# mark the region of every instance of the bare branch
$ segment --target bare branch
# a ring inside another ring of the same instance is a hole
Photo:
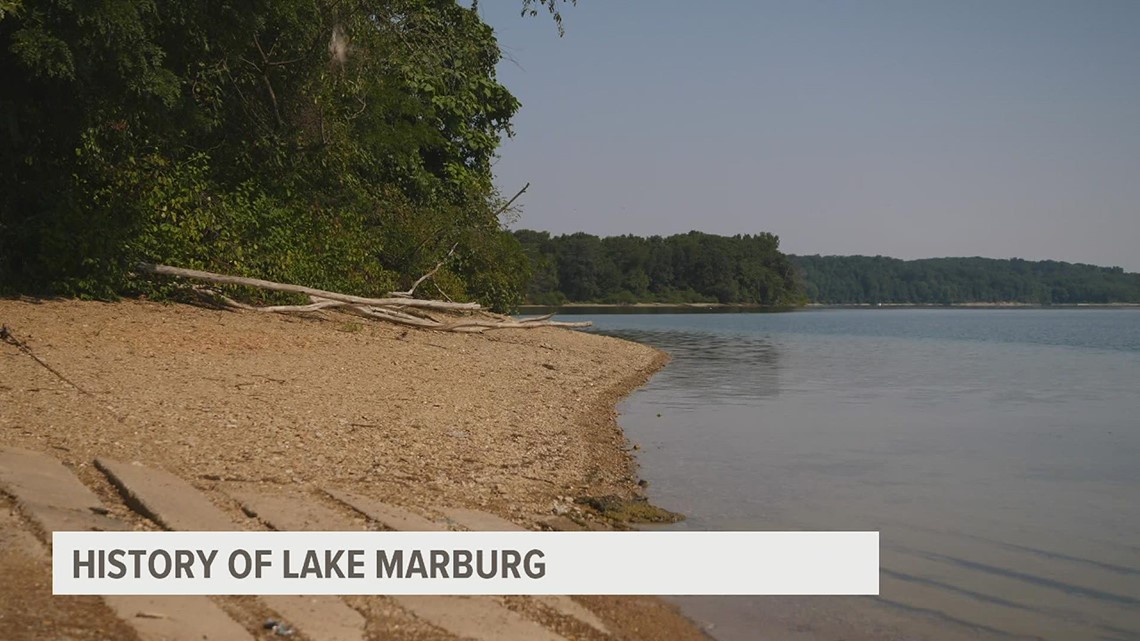
[[[452,301],[452,299],[448,296],[446,292],[443,291],[437,283],[433,283],[438,292],[444,299],[448,301]]]
[[[439,271],[453,256],[458,243],[452,245],[446,256],[435,265],[435,267],[415,281],[412,286],[408,290],[401,292],[394,291],[389,293],[390,296],[405,298],[411,298],[416,288],[426,280]]]
[[[530,184],[531,183],[527,182],[522,189],[519,190],[510,200],[495,213],[496,217],[500,215],[509,210],[513,203],[529,188]]]
[[[460,303],[406,298],[373,298],[357,296],[321,290],[298,285],[279,283],[258,279],[225,275],[204,271],[180,268],[164,265],[141,263],[135,267],[140,271],[154,274],[187,278],[220,284],[246,286],[273,291],[313,296],[325,299],[365,305],[418,307],[451,310],[477,310],[481,307],[476,303]]]
[[[436,301],[411,298],[413,290],[442,266],[445,259],[436,268],[418,280],[408,292],[398,292],[408,297],[374,298],[362,297],[315,289],[302,286],[161,265],[141,264],[136,267],[141,271],[154,274],[191,278],[213,283],[245,286],[274,291],[307,295],[311,303],[303,305],[278,305],[258,307],[238,302],[215,290],[199,286],[192,287],[198,291],[206,291],[228,308],[271,313],[308,313],[329,309],[336,309],[364,317],[425,329],[438,331],[478,333],[495,329],[527,329],[539,327],[563,327],[574,328],[591,326],[591,322],[566,322],[550,320],[553,314],[521,319],[484,313],[478,304]],[[480,312],[482,316],[466,316],[441,320],[425,312],[425,309]]]

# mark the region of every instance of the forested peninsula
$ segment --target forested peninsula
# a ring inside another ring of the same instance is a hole
[[[647,303],[680,304],[698,303],[753,306],[795,306],[807,303],[841,305],[893,304],[898,305],[1018,304],[1051,305],[1140,303],[1140,274],[1124,272],[1121,268],[1051,261],[978,258],[938,258],[907,261],[879,256],[794,256],[779,252],[779,239],[771,234],[724,236],[693,232],[665,237],[614,236],[601,238],[583,233],[553,236],[546,232],[519,230],[514,232],[530,260],[532,276],[525,294],[528,304],[557,305],[572,303],[626,304]]]
[[[519,230],[514,233],[529,259],[532,276],[527,290],[527,302],[544,305],[584,302],[612,304],[659,303],[713,303],[742,305],[791,306],[806,302],[793,263],[779,249],[779,238],[767,233],[727,237],[695,232],[665,237],[616,236],[603,238],[583,233],[553,236],[546,232]]]

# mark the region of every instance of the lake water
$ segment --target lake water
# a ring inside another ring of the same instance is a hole
[[[679,529],[874,530],[881,531],[881,597],[720,597],[679,599],[684,610],[719,639],[973,639],[1140,640],[1140,310],[1067,310],[816,310],[776,314],[675,314],[591,315],[598,331],[657,346],[673,355],[672,362],[619,407],[628,438],[642,446],[638,457],[654,503],[689,515]]]

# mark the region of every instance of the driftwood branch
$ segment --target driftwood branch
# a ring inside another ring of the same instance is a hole
[[[253,306],[236,301],[215,290],[209,290],[210,295],[227,308],[270,313],[309,313],[329,309],[336,309],[360,316],[407,326],[440,331],[477,333],[494,329],[526,329],[540,327],[558,327],[577,328],[590,326],[591,322],[566,322],[550,320],[553,314],[523,319],[499,316],[483,312],[477,303],[460,303],[410,298],[415,288],[441,267],[442,261],[437,267],[416,282],[408,292],[397,292],[386,298],[372,298],[355,296],[290,284],[155,264],[139,264],[136,269],[146,273],[187,278],[217,284],[246,286],[265,290],[306,295],[311,303],[303,305],[289,305]],[[439,319],[424,310],[460,312],[479,312],[480,316],[469,315]],[[193,287],[201,292],[203,287]]]
[[[218,284],[245,286],[272,291],[313,296],[324,299],[364,305],[424,307],[422,308],[449,310],[476,310],[481,307],[476,303],[461,303],[393,297],[387,298],[369,298],[316,289],[298,285],[288,284],[259,279],[226,275],[211,272],[145,263],[135,266],[140,271],[154,274],[187,278]]]

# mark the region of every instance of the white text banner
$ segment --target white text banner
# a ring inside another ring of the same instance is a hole
[[[879,587],[879,536],[878,532],[635,532],[55,532],[53,536],[53,593],[61,595],[269,595],[273,594],[512,595],[877,595]]]

